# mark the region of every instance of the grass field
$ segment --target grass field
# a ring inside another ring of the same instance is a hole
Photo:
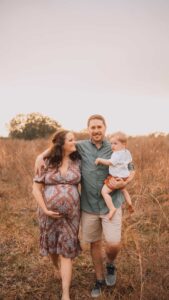
[[[135,207],[135,212],[131,217],[126,208],[123,209],[123,221],[122,248],[116,261],[117,271],[117,282],[114,288],[106,288],[99,299],[106,300],[165,300],[169,299],[169,232],[168,228],[169,202],[169,136],[158,136],[152,135],[147,137],[137,137],[129,139],[129,148],[133,155],[136,171],[135,178],[128,188]],[[32,194],[32,182],[35,157],[49,145],[47,140],[26,141],[5,139],[0,139],[0,231],[1,235],[0,242],[0,300],[4,299],[19,300],[41,300],[59,300],[61,293],[61,284],[56,279],[51,261],[47,258],[42,258],[39,254],[39,233],[36,212],[36,204]],[[90,290],[94,281],[94,273],[89,251],[89,245],[83,244],[82,254],[74,261],[71,294],[71,300],[90,300]]]

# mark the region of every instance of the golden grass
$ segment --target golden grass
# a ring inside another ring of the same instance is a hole
[[[116,262],[118,274],[116,287],[105,289],[100,299],[105,300],[129,300],[167,300],[169,293],[169,261],[168,257],[169,241],[168,227],[169,203],[169,136],[160,136],[156,137],[152,135],[148,137],[129,138],[129,148],[133,154],[136,170],[136,177],[128,188],[133,200],[136,212],[131,216],[124,207],[123,221],[122,248]],[[61,284],[55,279],[53,267],[48,258],[42,258],[39,254],[38,242],[39,234],[36,213],[36,204],[32,196],[32,182],[35,157],[49,145],[47,140],[26,141],[5,139],[0,139],[0,147],[1,151],[0,162],[0,230],[1,234],[0,245],[0,299],[27,299],[33,300],[48,299],[60,299],[61,291]],[[88,245],[83,245],[83,253],[74,261],[73,278],[71,293],[72,300],[85,300],[90,299],[90,289],[94,280],[94,273]]]

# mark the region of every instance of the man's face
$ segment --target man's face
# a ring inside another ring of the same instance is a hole
[[[90,138],[93,142],[94,143],[98,143],[102,142],[105,136],[106,127],[105,126],[102,120],[96,119],[91,119],[88,128],[88,133],[89,131]]]

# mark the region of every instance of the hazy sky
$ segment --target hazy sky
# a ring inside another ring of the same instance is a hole
[[[8,135],[5,126],[17,113],[40,112],[55,119],[64,127],[69,129],[80,130],[86,127],[86,122],[89,115],[95,113],[103,114],[107,120],[108,132],[122,130],[131,135],[140,134],[146,134],[158,131],[169,132],[169,1],[165,0],[71,0],[0,0],[0,135]]]

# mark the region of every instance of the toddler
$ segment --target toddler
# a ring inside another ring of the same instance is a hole
[[[96,165],[100,164],[104,165],[109,166],[109,176],[105,179],[103,187],[101,192],[104,199],[108,208],[109,208],[108,219],[111,219],[116,210],[116,209],[112,201],[112,199],[110,195],[114,190],[112,187],[111,181],[112,177],[116,179],[117,181],[120,177],[121,178],[125,181],[128,177],[130,173],[129,169],[128,168],[128,164],[132,161],[132,157],[131,154],[128,149],[126,149],[127,140],[127,136],[123,133],[122,132],[118,132],[110,136],[110,141],[113,153],[112,154],[110,159],[107,159],[97,158],[95,162]],[[128,192],[125,188],[122,188],[121,190],[129,206],[129,210],[131,213],[134,212],[130,196]]]

